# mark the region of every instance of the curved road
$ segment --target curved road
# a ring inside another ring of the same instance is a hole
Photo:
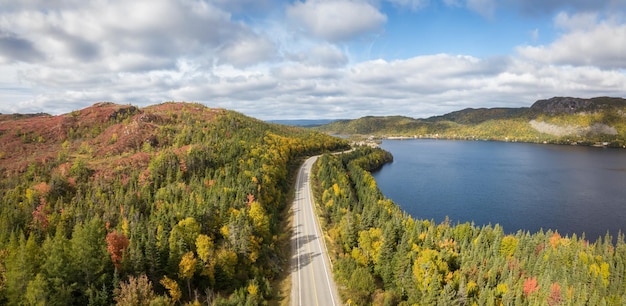
[[[296,184],[296,192],[292,208],[294,214],[292,244],[291,272],[292,278],[291,305],[309,305],[336,306],[341,304],[336,286],[334,282],[329,259],[322,233],[318,224],[314,209],[313,198],[311,193],[310,180],[311,167],[318,157],[311,157],[305,161],[298,173]]]

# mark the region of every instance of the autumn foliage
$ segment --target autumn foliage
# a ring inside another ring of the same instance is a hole
[[[124,252],[130,243],[128,238],[124,235],[115,230],[107,234],[106,238],[107,246],[107,251],[109,252],[112,261],[116,268],[119,269],[121,262],[123,258]]]
[[[279,295],[272,283],[288,268],[289,259],[281,247],[290,242],[283,221],[288,204],[292,176],[303,157],[348,148],[348,143],[344,140],[301,128],[266,123],[235,112],[207,107],[201,104],[169,102],[142,108],[105,102],[58,116],[42,115],[27,116],[0,115],[0,242],[0,305],[140,305],[145,304],[164,305],[196,303],[226,305],[257,305]]]
[[[528,279],[524,280],[523,289],[524,293],[527,297],[531,294],[539,290],[540,289],[537,283],[537,278],[535,277],[531,277],[533,278],[526,278]]]
[[[563,300],[561,294],[561,287],[558,282],[557,284],[556,282],[551,284],[550,289],[550,294],[547,299],[548,305],[551,306],[559,305],[561,304]]]

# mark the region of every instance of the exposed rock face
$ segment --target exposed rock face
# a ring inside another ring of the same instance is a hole
[[[571,135],[572,136],[594,136],[603,134],[610,135],[617,135],[618,133],[617,128],[606,125],[607,124],[596,123],[590,126],[586,127],[570,125],[561,126],[540,121],[532,120],[529,123],[533,128],[539,132],[559,137]]]
[[[589,99],[566,97],[555,97],[545,100],[539,100],[532,105],[530,109],[533,113],[543,113],[552,115],[559,114],[572,114],[582,112],[591,112],[618,107],[619,108],[626,107],[626,99],[615,97],[597,97]]]
[[[528,123],[530,123],[531,127],[538,131],[538,132],[560,137],[568,135],[580,135],[582,131],[580,127],[576,127],[571,125],[564,126],[560,126],[540,121],[532,120]]]
[[[539,100],[531,106],[531,110],[536,111],[540,111],[546,113],[553,114],[572,114],[583,111],[587,110],[593,106],[593,101],[589,99],[566,97],[552,97],[554,98],[543,100]]]

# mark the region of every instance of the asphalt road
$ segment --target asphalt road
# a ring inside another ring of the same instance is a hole
[[[334,306],[341,305],[337,289],[332,274],[330,262],[323,237],[314,210],[310,184],[310,178],[311,168],[317,157],[313,157],[306,160],[299,170],[296,185],[296,192],[292,208],[294,215],[293,227],[291,264],[292,270],[292,282],[291,305],[307,305]]]

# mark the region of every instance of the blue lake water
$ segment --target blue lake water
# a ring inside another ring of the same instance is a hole
[[[380,146],[394,155],[394,161],[373,174],[382,192],[415,218],[443,221],[447,215],[453,223],[473,222],[478,225],[499,223],[506,232],[513,233],[521,229],[535,232],[543,228],[557,230],[563,235],[580,234],[585,233],[587,239],[594,241],[608,232],[613,236],[626,229],[626,150],[570,146],[474,141],[421,140],[385,140]]]

